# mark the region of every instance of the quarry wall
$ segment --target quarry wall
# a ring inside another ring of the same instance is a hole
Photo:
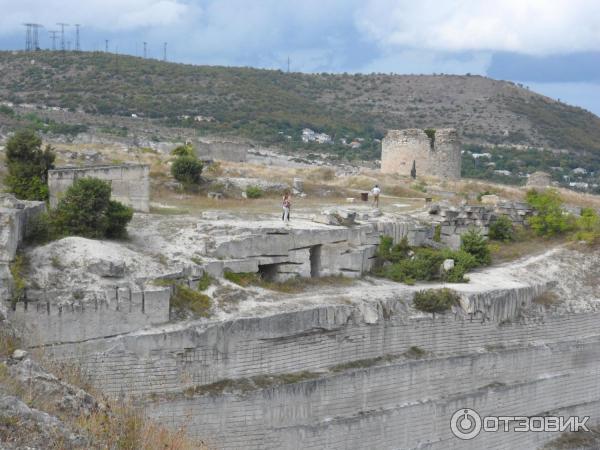
[[[55,207],[66,190],[79,178],[91,177],[110,182],[112,190],[111,198],[130,206],[135,210],[143,212],[149,212],[150,191],[149,176],[149,166],[142,164],[127,164],[123,165],[112,165],[56,168],[48,172],[48,183],[50,194],[50,207]]]
[[[409,177],[414,164],[416,171],[416,176],[431,176],[446,179],[459,179],[461,175],[461,145],[456,129],[436,129],[434,136],[430,138],[423,129],[406,129],[404,130],[389,130],[382,142],[382,149],[381,172],[386,173],[395,173]]]
[[[517,448],[535,448],[536,444],[552,437],[537,434],[484,434],[467,447],[450,435],[449,418],[458,408],[471,407],[483,414],[527,415],[576,409],[594,415],[600,413],[600,331],[597,326],[600,313],[547,316],[531,320],[520,319],[516,306],[536,295],[535,289],[505,295],[506,309],[500,313],[457,315],[406,317],[402,299],[378,304],[377,319],[365,322],[366,315],[352,306],[340,305],[219,323],[200,330],[194,327],[128,335],[73,344],[56,345],[51,349],[59,359],[78,358],[96,386],[111,396],[130,394],[146,397],[147,414],[173,426],[186,428],[187,432],[220,448],[436,448]],[[317,379],[241,393],[182,394],[187,387],[252,376],[296,373],[304,370],[323,373]],[[334,366],[391,355],[399,358],[384,365],[337,372],[326,370]],[[503,304],[498,291],[491,291],[487,297],[474,297],[471,304],[476,311],[486,303]],[[411,360],[401,356],[416,347],[427,353],[424,360]]]
[[[367,448],[386,449],[409,448],[461,448],[530,448],[539,438],[507,433],[498,436],[484,433],[468,446],[451,436],[449,420],[453,413],[462,408],[471,407],[483,415],[536,415],[562,409],[566,405],[587,404],[590,400],[597,402],[600,395],[600,381],[596,376],[600,363],[597,358],[600,341],[596,338],[592,341],[469,355],[418,361],[407,361],[341,373],[292,385],[284,385],[243,394],[204,395],[190,398],[183,395],[173,399],[162,399],[149,403],[147,414],[174,427],[185,427],[192,435],[224,448],[316,448]],[[588,406],[588,414],[599,412],[598,403]],[[572,357],[581,361],[576,371],[571,364]]]
[[[157,325],[169,321],[169,309],[170,289],[164,288],[152,291],[134,292],[127,289],[100,291],[95,302],[87,303],[74,301],[67,304],[58,305],[42,299],[28,302],[20,302],[8,309],[8,319],[24,332],[25,339],[30,346],[82,341],[95,338],[111,336],[136,330],[151,325]],[[52,298],[52,292],[43,293],[43,297]]]

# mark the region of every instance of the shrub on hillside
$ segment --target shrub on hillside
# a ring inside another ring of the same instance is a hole
[[[122,237],[126,235],[126,227],[133,215],[132,209],[118,202],[110,200],[111,188],[108,182],[94,178],[82,178],[75,181],[62,198],[56,208],[50,214],[50,223],[53,236],[63,236],[74,235],[92,238],[115,237]]]
[[[191,145],[185,144],[187,145],[182,145],[177,147],[173,150],[171,152],[172,155],[179,156],[186,156],[195,157],[196,156],[193,148]]]
[[[447,288],[443,288],[441,289],[429,289],[421,291],[415,293],[413,303],[416,309],[424,312],[433,313],[442,313],[450,310],[452,306],[459,304],[460,296],[454,291]]]
[[[504,241],[504,242],[513,240],[515,234],[513,225],[511,219],[505,215],[502,215],[492,222],[491,223],[489,229],[489,238],[493,240]]]
[[[28,200],[48,200],[47,178],[48,170],[54,168],[55,153],[48,144],[43,151],[41,147],[42,141],[32,130],[21,130],[9,139],[6,145],[6,160],[8,168],[8,175],[5,181],[10,191],[15,194],[17,198]]]
[[[441,280],[449,282],[463,282],[467,281],[464,276],[466,272],[480,265],[474,256],[464,251],[455,251],[448,249],[417,248],[412,250],[405,239],[393,246],[391,237],[384,236],[380,238],[380,244],[377,251],[380,269],[376,269],[375,273],[391,280],[411,284],[417,281],[424,281]],[[445,259],[452,259],[455,263],[453,268],[448,271],[442,271],[441,267]]]
[[[563,211],[562,206],[562,200],[558,192],[553,189],[548,189],[543,192],[539,192],[535,190],[528,191],[526,197],[527,201],[535,211],[537,213],[528,219],[528,223],[533,230],[540,236],[551,236],[564,233],[570,230],[573,226],[572,221],[568,214]]]
[[[577,230],[575,234],[575,238],[581,241],[585,241],[589,243],[596,243],[600,238],[600,217],[596,211],[591,208],[582,208],[580,217],[576,221],[576,226]]]
[[[489,247],[488,247],[486,238],[476,229],[472,229],[461,236],[461,250],[472,255],[475,259],[478,265],[489,265],[491,262],[491,255]]]
[[[203,163],[193,156],[185,155],[181,156],[178,156],[172,165],[171,172],[175,179],[185,184],[198,184],[200,180],[200,176],[203,168]]]
[[[248,186],[246,189],[246,194],[248,198],[253,199],[259,198],[263,196],[264,192],[262,188],[259,186]]]

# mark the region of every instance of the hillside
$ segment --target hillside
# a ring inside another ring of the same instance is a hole
[[[467,144],[523,145],[580,151],[600,152],[600,118],[580,108],[572,107],[537,94],[511,83],[478,76],[435,75],[431,76],[391,75],[306,74],[256,69],[185,65],[104,53],[46,53],[0,52],[0,100],[50,106],[58,106],[92,114],[130,116],[134,114],[159,119],[171,125],[196,127],[211,133],[241,135],[267,143],[279,143],[289,147],[301,147],[300,133],[303,126],[325,132],[336,138],[364,138],[365,142],[357,156],[372,158],[378,156],[379,146],[373,139],[382,137],[387,128],[456,126]],[[197,123],[192,118],[197,115],[214,117],[215,121]],[[9,111],[0,111],[0,124],[10,124]],[[338,150],[351,152],[347,146]]]

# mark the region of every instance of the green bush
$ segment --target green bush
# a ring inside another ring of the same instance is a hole
[[[421,311],[431,313],[441,313],[450,310],[452,306],[459,304],[460,296],[453,290],[446,288],[440,289],[429,289],[416,292],[414,296],[413,304],[415,308]]]
[[[175,287],[175,292],[171,299],[171,306],[176,309],[182,310],[183,309],[188,310],[200,317],[210,317],[210,311],[212,304],[212,300],[207,295],[183,285],[177,284]]]
[[[464,275],[468,270],[478,266],[475,257],[465,252],[446,249],[441,250],[426,248],[419,248],[414,250],[414,255],[411,259],[408,256],[400,257],[400,252],[395,255],[390,252],[391,257],[386,260],[394,263],[378,270],[377,274],[395,281],[412,284],[416,281],[426,281],[441,280],[451,282],[465,282]],[[456,262],[454,268],[447,272],[441,272],[441,266],[445,259],[452,259]]]
[[[117,201],[110,200],[107,212],[108,225],[105,234],[106,237],[111,238],[124,238],[127,234],[126,229],[127,225],[131,220],[133,216],[133,209]]]
[[[547,189],[546,191],[540,192],[533,190],[528,191],[526,198],[531,207],[535,210],[536,214],[528,219],[528,223],[538,236],[551,236],[564,233],[572,229],[573,225],[569,215],[562,210],[562,200],[558,192],[553,189]]]
[[[8,168],[8,175],[5,180],[10,192],[14,193],[17,198],[29,200],[48,200],[47,178],[48,170],[54,167],[55,154],[49,145],[43,150],[41,149],[42,141],[32,130],[21,130],[9,139],[6,145],[6,160]]]
[[[597,212],[591,208],[582,208],[580,217],[576,221],[576,227],[575,238],[581,241],[585,241],[589,243],[596,243],[600,238],[600,218]]]
[[[491,223],[489,229],[489,238],[493,240],[503,241],[505,242],[513,240],[515,235],[514,228],[512,222],[508,216],[502,215],[492,222]]]
[[[192,156],[182,155],[184,156],[178,156],[172,165],[171,172],[175,179],[185,184],[198,184],[200,181],[200,176],[204,165],[196,158]]]
[[[117,202],[110,200],[111,190],[110,184],[105,181],[94,178],[82,178],[75,181],[69,188],[55,209],[50,214],[50,221],[52,232],[55,236],[61,236],[76,235],[91,238],[116,237],[122,237],[126,235],[126,225],[131,220],[133,213],[132,209]]]
[[[187,145],[182,145],[177,147],[173,150],[171,152],[172,155],[179,156],[189,156],[195,158],[196,158],[196,156],[193,148],[191,145],[185,144]]]
[[[259,186],[248,186],[246,189],[246,194],[248,198],[254,199],[262,197],[264,193],[263,189]]]
[[[461,236],[461,250],[474,256],[475,259],[478,265],[489,265],[491,262],[491,254],[485,237],[476,229],[472,229]]]

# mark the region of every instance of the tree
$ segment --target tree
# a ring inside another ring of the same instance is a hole
[[[203,164],[196,157],[184,155],[176,158],[171,168],[172,175],[179,181],[186,184],[198,184],[200,180],[200,176],[203,168]]]
[[[562,199],[557,191],[553,189],[547,189],[546,191],[540,192],[533,190],[528,191],[526,197],[527,201],[537,214],[529,218],[528,222],[532,229],[540,236],[550,236],[563,233],[572,228],[572,224],[568,215],[562,209]]]
[[[6,181],[10,191],[15,194],[18,198],[28,200],[48,200],[48,189],[47,184],[48,170],[54,168],[55,155],[52,148],[48,145],[42,150],[42,141],[32,130],[21,130],[9,139],[6,146],[6,158],[8,169],[8,175]]]
[[[126,225],[131,220],[133,213],[132,209],[118,202],[110,200],[111,188],[108,182],[94,178],[82,178],[75,181],[58,204],[56,209],[51,212],[51,223],[55,233],[62,236],[69,235],[75,235],[92,238],[115,237],[123,237],[126,233]]]

